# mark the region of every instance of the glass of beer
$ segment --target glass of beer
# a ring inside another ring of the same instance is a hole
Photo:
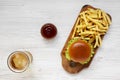
[[[11,53],[8,58],[7,62],[8,66],[9,67],[11,71],[18,73],[26,71],[30,65],[33,59],[33,58],[30,52],[26,51],[16,51],[12,53]]]

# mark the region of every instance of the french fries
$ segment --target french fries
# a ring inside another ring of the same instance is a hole
[[[103,35],[107,32],[108,29],[110,24],[111,24],[111,21],[108,15],[103,11],[99,9],[94,10],[96,9],[87,8],[89,9],[80,13],[76,23],[75,26],[75,28],[73,32],[72,38],[78,36],[82,39],[85,39],[88,43],[92,44],[94,48],[95,48],[99,47],[102,43],[101,39]]]

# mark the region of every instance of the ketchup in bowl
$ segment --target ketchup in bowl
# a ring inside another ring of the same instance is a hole
[[[57,29],[56,26],[50,23],[47,23],[43,25],[41,29],[41,34],[44,38],[49,39],[55,37],[57,33]]]

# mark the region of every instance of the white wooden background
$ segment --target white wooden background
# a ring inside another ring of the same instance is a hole
[[[120,0],[0,0],[0,80],[120,80]],[[112,23],[108,32],[104,38],[102,46],[100,47],[89,68],[82,70],[80,73],[76,74],[70,74],[65,71],[64,70],[61,65],[61,58],[60,53],[75,21],[81,8],[84,4],[89,4],[96,7],[100,8],[111,14],[113,22]],[[9,54],[17,50],[26,50],[31,52],[32,54],[34,59],[32,64],[30,68],[26,72],[22,73],[14,73],[10,71],[7,65],[7,59]],[[45,40],[40,34],[40,30],[41,26],[46,23],[51,23],[55,24],[58,30],[58,34],[57,35],[54,39],[50,40]]]

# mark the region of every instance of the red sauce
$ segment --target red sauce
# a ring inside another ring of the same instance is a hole
[[[84,42],[86,41],[79,40],[75,42],[70,46],[69,51],[69,52],[71,59],[75,62],[86,62],[84,61],[88,60],[89,56],[90,58],[91,52],[91,48],[88,43]]]
[[[41,29],[41,35],[45,38],[49,39],[55,37],[57,33],[57,29],[56,26],[50,23],[46,23],[48,24],[44,24]]]

